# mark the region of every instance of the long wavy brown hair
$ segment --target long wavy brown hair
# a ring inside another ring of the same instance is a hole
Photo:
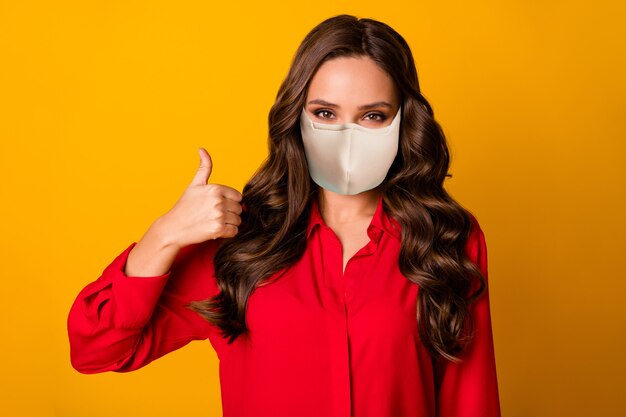
[[[485,291],[485,280],[480,271],[468,258],[464,250],[471,229],[472,215],[451,197],[444,189],[443,184],[448,172],[450,157],[446,139],[429,103],[421,93],[412,53],[405,39],[388,25],[379,21],[342,14],[327,19],[316,26],[306,36],[297,50],[288,73],[281,85],[269,114],[269,155],[244,187],[242,221],[237,235],[222,242],[214,256],[215,274],[220,290],[219,294],[209,299],[189,303],[190,308],[221,329],[222,335],[232,342],[242,333],[247,333],[245,314],[248,299],[254,289],[272,275],[294,264],[303,254],[307,246],[306,231],[312,200],[317,197],[318,187],[310,178],[299,126],[299,117],[304,104],[309,83],[319,66],[327,60],[342,56],[368,56],[393,78],[400,94],[402,106],[401,132],[398,153],[382,185],[383,209],[402,226],[402,241],[398,267],[403,275],[420,287],[416,311],[420,337],[433,358],[438,354],[452,361],[460,361],[458,355],[472,338],[474,325],[469,314],[469,305]],[[472,276],[479,279],[479,288],[470,294]]]

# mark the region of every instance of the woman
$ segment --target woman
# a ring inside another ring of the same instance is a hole
[[[194,179],[174,207],[155,221],[139,242],[134,242],[112,261],[99,278],[81,290],[68,316],[72,366],[84,373],[133,371],[193,340],[209,339],[219,358],[223,416],[373,416],[500,416],[487,283],[487,256],[484,236],[476,218],[450,197],[443,188],[450,160],[445,137],[420,89],[412,54],[405,40],[385,23],[341,14],[321,22],[303,40],[269,114],[269,156],[240,193],[224,185],[207,183],[213,166],[209,154],[200,148],[201,163]]]

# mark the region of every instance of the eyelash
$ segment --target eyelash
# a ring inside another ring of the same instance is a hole
[[[387,117],[384,114],[380,113],[369,113],[367,116],[375,115],[380,117],[381,118],[377,120],[373,119],[367,119],[370,121],[377,121],[381,122],[386,120]],[[322,117],[318,114],[321,113],[325,112],[329,113],[333,113],[331,111],[324,109],[321,109],[314,111],[313,114],[320,118],[325,119],[328,117]]]

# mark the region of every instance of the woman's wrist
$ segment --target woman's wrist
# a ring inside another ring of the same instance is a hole
[[[148,230],[146,235],[150,235],[150,239],[154,241],[156,246],[158,246],[160,250],[179,250],[181,246],[175,236],[174,229],[168,221],[166,217],[162,216],[155,220]]]
[[[125,268],[125,274],[129,276],[142,277],[158,276],[166,273],[170,268],[175,258],[179,251],[179,247],[176,243],[171,234],[167,223],[159,219],[152,224],[141,239],[131,251],[128,256]]]

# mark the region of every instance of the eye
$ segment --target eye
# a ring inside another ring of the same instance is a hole
[[[382,122],[382,121],[386,120],[387,117],[384,114],[380,113],[370,113],[365,116],[368,121],[378,121]],[[374,116],[374,118],[369,117],[371,116]]]
[[[323,109],[315,111],[314,110],[313,114],[322,119],[328,119],[329,117],[324,116],[320,116],[320,114],[331,114],[333,113],[328,110]]]

